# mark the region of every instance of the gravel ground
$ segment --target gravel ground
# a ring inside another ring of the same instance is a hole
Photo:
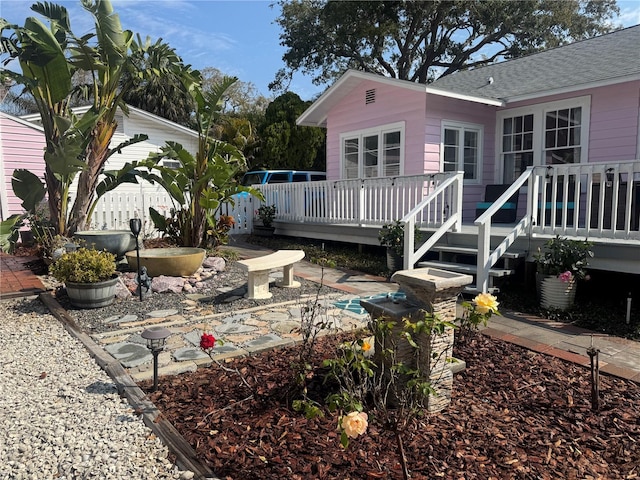
[[[37,299],[0,300],[0,431],[3,437],[0,443],[0,480],[97,479],[187,479],[192,477],[192,472],[180,472],[168,458],[168,450],[152,433],[124,399],[120,398],[112,381],[96,364],[82,345],[69,335],[62,326]]]

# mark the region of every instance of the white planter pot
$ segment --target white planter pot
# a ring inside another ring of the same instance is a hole
[[[553,309],[566,310],[574,304],[577,285],[574,277],[568,282],[564,282],[559,278],[555,276],[546,276],[541,280],[540,293],[540,303],[542,308],[549,309]]]

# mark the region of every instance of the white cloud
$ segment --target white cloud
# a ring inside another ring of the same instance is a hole
[[[640,24],[640,3],[636,0],[620,0],[617,2],[620,9],[620,15],[616,20],[626,27],[632,26]]]

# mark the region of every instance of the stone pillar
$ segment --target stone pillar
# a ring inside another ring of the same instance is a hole
[[[413,368],[418,367],[437,393],[428,396],[425,408],[430,412],[436,412],[445,408],[450,402],[453,377],[448,361],[452,357],[453,351],[454,332],[452,328],[447,328],[443,334],[430,335],[422,333],[414,336],[414,341],[419,347],[418,352],[400,337],[404,329],[403,322],[405,318],[413,322],[426,318],[426,314],[432,314],[444,321],[454,322],[456,315],[456,306],[457,298],[464,286],[472,282],[471,276],[431,268],[398,271],[391,277],[407,295],[407,301],[385,298],[368,301],[362,300],[361,305],[372,315],[372,321],[381,320],[392,320],[397,322],[389,336],[376,335],[374,362],[381,367],[386,376],[390,375],[389,370],[390,364],[401,362]],[[395,359],[381,353],[388,349],[393,349]],[[391,402],[397,402],[399,392],[393,392]],[[407,381],[400,382],[399,389]]]

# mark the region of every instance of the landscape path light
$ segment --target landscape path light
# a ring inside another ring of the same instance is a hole
[[[139,242],[138,237],[140,233],[142,224],[141,219],[137,218],[133,218],[129,220],[130,231],[134,234],[135,238],[136,246],[137,270],[137,276],[139,295],[140,301],[144,300],[143,299],[143,290],[141,282],[141,270],[139,250]]]
[[[151,352],[153,356],[153,387],[152,391],[156,392],[158,385],[158,355],[164,348],[166,340],[171,334],[169,330],[163,327],[151,327],[143,331],[141,335],[147,342],[147,347]]]

